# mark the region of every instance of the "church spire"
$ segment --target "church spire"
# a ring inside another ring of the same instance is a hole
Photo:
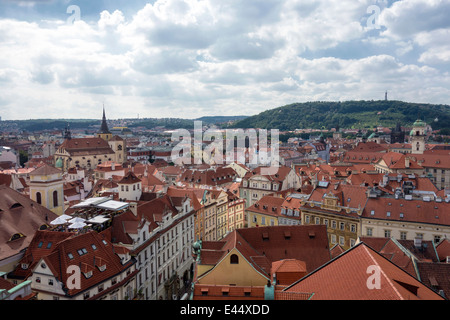
[[[108,128],[106,120],[105,111],[104,104],[103,106],[103,114],[101,126],[100,131],[99,133],[104,134],[108,134],[110,133]]]
[[[70,140],[71,139],[71,135],[69,123],[67,123],[66,128],[64,132],[64,139]]]

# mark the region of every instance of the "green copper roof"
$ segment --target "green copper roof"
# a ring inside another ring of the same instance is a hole
[[[424,121],[423,123],[423,121],[419,119],[420,120],[416,120],[413,125],[415,127],[425,127],[426,125]]]

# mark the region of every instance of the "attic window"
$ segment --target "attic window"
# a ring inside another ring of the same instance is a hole
[[[263,241],[268,241],[269,240],[269,236],[268,233],[264,232],[263,234],[262,232],[262,237]]]
[[[315,238],[315,233],[316,232],[313,231],[309,232],[309,238]]]
[[[9,241],[13,241],[21,238],[25,236],[24,235],[20,233],[15,233],[17,234],[12,235],[10,239],[9,240]]]
[[[67,256],[68,254],[69,259],[73,259],[74,257],[72,253],[68,253]]]
[[[86,249],[84,248],[80,249],[77,250],[77,251],[80,256],[81,256],[88,253]]]
[[[11,205],[10,209],[18,208],[19,207],[24,207],[19,203],[13,203],[15,204]]]
[[[288,240],[291,238],[291,234],[290,231],[285,231],[284,233],[284,237],[287,241]]]

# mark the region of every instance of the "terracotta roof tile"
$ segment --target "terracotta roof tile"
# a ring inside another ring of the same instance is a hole
[[[309,292],[314,293],[312,300],[402,300],[406,299],[411,300],[443,300],[441,297],[416,279],[363,243],[360,243],[303,278],[284,290],[288,292]],[[374,268],[374,270],[379,270],[379,288],[370,287],[373,285],[374,272],[369,268]]]

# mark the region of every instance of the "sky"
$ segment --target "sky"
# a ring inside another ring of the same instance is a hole
[[[103,105],[108,119],[138,118],[195,118],[203,116],[234,115],[253,115],[269,109],[296,102],[319,101],[382,100],[388,90],[388,99],[424,103],[450,104],[450,0],[155,0],[151,1],[93,0],[0,0],[0,117],[5,120],[40,119],[101,119]]]

